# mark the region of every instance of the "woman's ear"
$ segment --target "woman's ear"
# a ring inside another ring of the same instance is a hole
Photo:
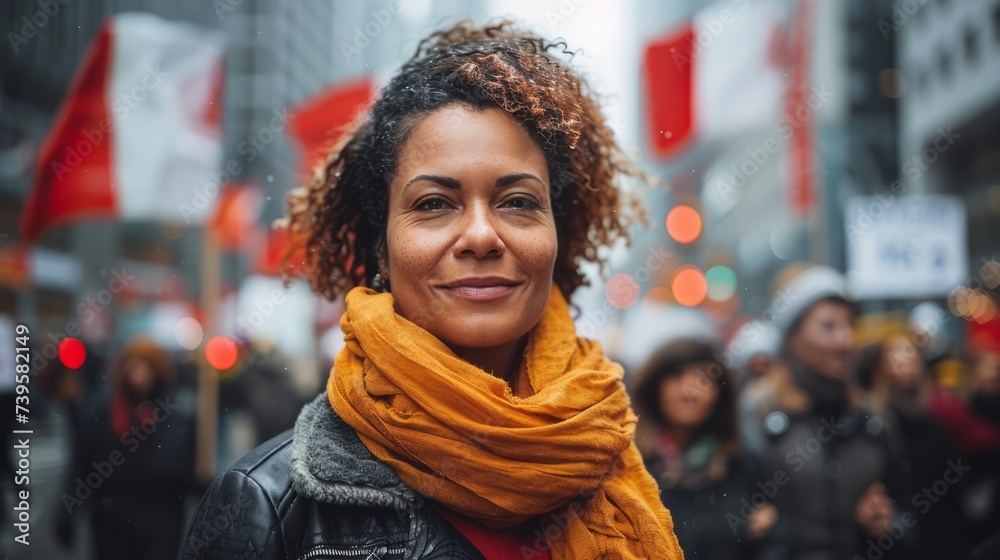
[[[376,251],[376,259],[378,267],[378,272],[381,273],[383,279],[387,279],[389,272],[387,254],[386,246],[383,240],[379,245]]]

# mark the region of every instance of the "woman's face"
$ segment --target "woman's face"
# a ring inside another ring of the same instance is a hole
[[[526,131],[501,109],[490,109],[480,112],[454,104],[423,117],[399,152],[397,169],[390,185],[385,270],[398,313],[431,333],[451,347],[488,348],[510,342],[526,334],[540,319],[550,294],[557,251],[556,226],[550,200],[548,167],[543,153]]]
[[[789,348],[792,354],[812,371],[830,379],[840,379],[849,374],[853,365],[853,333],[852,329],[853,313],[848,305],[834,301],[820,301],[811,307],[806,313],[799,328],[789,339]]]
[[[917,388],[923,373],[923,362],[919,351],[913,343],[905,337],[895,337],[886,343],[883,365],[884,371],[892,385],[901,389],[911,390]]]
[[[991,396],[996,396],[1000,395],[1000,358],[995,352],[984,352],[976,361],[972,369],[973,387],[975,392]]]
[[[671,426],[686,429],[695,429],[708,421],[720,394],[720,386],[713,378],[714,368],[719,366],[708,364],[692,364],[687,366],[677,375],[667,377],[660,383],[660,410],[667,423]]]
[[[154,374],[152,369],[146,361],[141,359],[134,359],[125,364],[125,373],[126,381],[133,395],[138,398],[144,398],[149,395],[152,391],[154,383]]]

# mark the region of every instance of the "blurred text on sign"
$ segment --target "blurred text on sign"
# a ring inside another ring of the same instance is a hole
[[[853,291],[860,298],[894,298],[944,296],[966,280],[968,267],[966,244],[966,210],[960,198],[946,195],[919,195],[899,196],[890,193],[850,198],[846,206],[847,257]]]

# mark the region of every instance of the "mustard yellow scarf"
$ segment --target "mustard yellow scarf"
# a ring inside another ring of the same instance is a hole
[[[605,357],[598,342],[577,337],[566,300],[555,285],[541,320],[530,333],[521,367],[521,378],[530,381],[529,397],[514,396],[507,382],[459,358],[440,340],[394,311],[392,295],[357,286],[346,295],[347,309],[340,321],[347,345],[336,358],[327,389],[332,408],[349,424],[373,455],[391,467],[407,485],[427,498],[496,528],[515,525],[537,515],[553,559],[683,559],[669,513],[660,502],[657,485],[645,469],[633,439],[636,420],[622,383],[623,369]]]

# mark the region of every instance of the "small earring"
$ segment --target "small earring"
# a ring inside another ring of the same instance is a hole
[[[384,283],[380,272],[373,277],[371,287],[374,290],[378,292],[384,292]]]

